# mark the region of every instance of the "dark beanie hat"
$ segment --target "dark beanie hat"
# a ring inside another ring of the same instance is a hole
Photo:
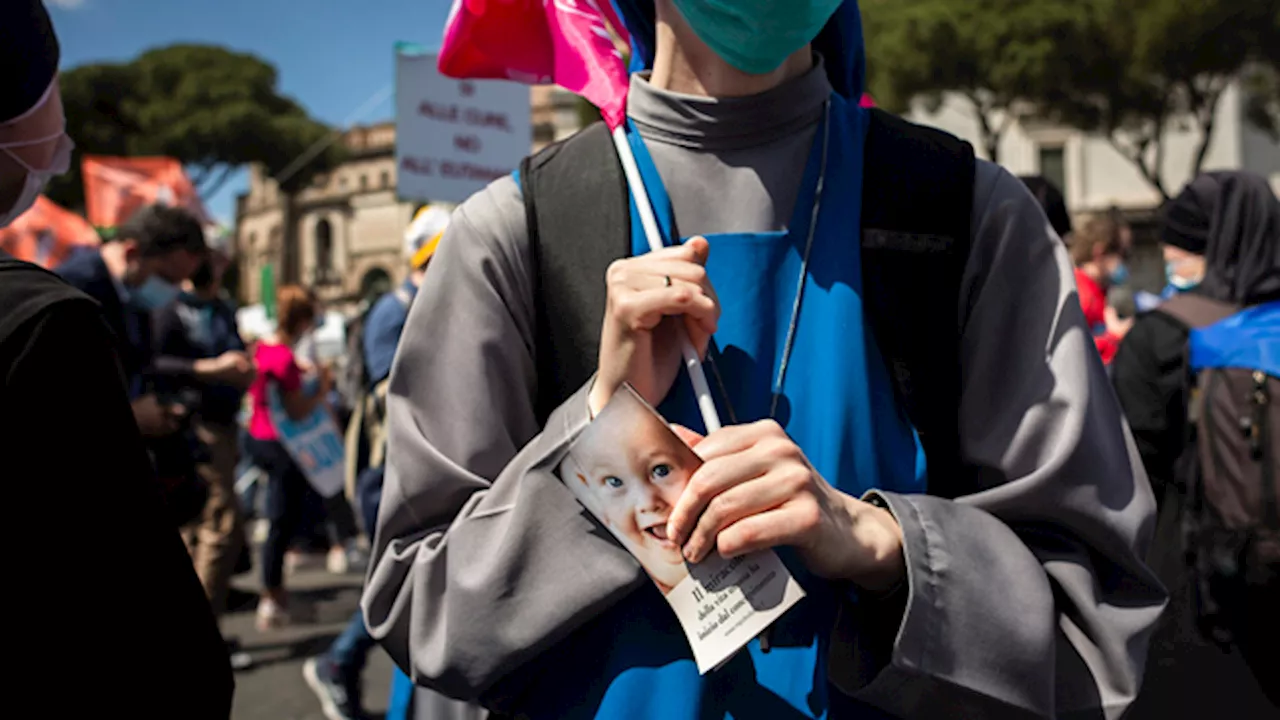
[[[56,74],[60,57],[59,45],[50,20],[42,0],[0,0],[0,124],[12,120],[32,109],[41,99]]]
[[[1175,199],[1166,203],[1161,213],[1160,242],[1197,255],[1206,255],[1211,222],[1219,194],[1218,181],[1212,174],[1202,174],[1184,188]]]

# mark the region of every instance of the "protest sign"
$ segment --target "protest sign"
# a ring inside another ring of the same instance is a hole
[[[678,497],[702,461],[674,434],[665,421],[628,386],[623,387],[570,448],[559,468],[560,477],[580,501],[639,562],[670,603],[690,643],[699,672],[703,674],[723,664],[806,595],[775,552],[767,550],[727,560],[715,552],[696,565],[685,562],[680,547],[668,539],[665,526]]]
[[[455,80],[444,76],[437,70],[437,55],[400,48],[397,53],[396,130],[397,193],[401,199],[423,202],[442,201],[460,203],[495,179],[511,174],[531,149],[530,90],[513,82],[490,80]]]
[[[345,449],[344,440],[326,406],[322,404],[307,417],[299,421],[293,421],[285,410],[282,397],[278,389],[273,385],[269,388],[270,415],[281,443],[302,471],[313,488],[323,497],[330,498],[342,492],[345,486]],[[314,381],[309,388],[304,385],[304,392],[314,391]]]

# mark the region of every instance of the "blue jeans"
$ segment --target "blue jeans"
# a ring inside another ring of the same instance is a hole
[[[269,590],[283,588],[283,571],[285,554],[298,529],[302,517],[308,484],[305,477],[284,448],[279,442],[250,438],[248,445],[249,453],[256,465],[264,470],[269,476],[266,503],[266,515],[270,523],[268,536],[261,549],[263,586]]]
[[[329,648],[328,655],[329,660],[340,673],[348,677],[357,676],[364,670],[369,652],[376,646],[376,642],[369,633],[363,619],[361,611],[357,610],[342,633]],[[360,503],[367,531],[371,539],[380,501],[383,472],[382,468],[369,468],[359,477]]]
[[[369,652],[376,646],[376,642],[367,631],[361,611],[357,610],[344,630],[329,648],[328,658],[338,672],[347,677],[358,676],[364,670]]]

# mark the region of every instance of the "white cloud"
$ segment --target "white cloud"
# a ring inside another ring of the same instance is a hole
[[[86,0],[44,0],[45,4],[51,6],[69,10],[81,7],[85,4]]]

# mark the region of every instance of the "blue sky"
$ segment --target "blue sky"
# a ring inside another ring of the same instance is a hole
[[[339,126],[372,97],[391,85],[394,75],[394,44],[399,40],[437,47],[450,4],[449,0],[46,0],[61,42],[63,69],[89,63],[129,60],[148,48],[183,42],[218,44],[257,55],[277,66],[281,91],[301,102],[317,119]],[[234,197],[246,187],[243,173],[212,198],[207,198],[211,211],[226,223],[233,220]],[[391,119],[394,102],[389,98],[357,121],[368,122]]]

